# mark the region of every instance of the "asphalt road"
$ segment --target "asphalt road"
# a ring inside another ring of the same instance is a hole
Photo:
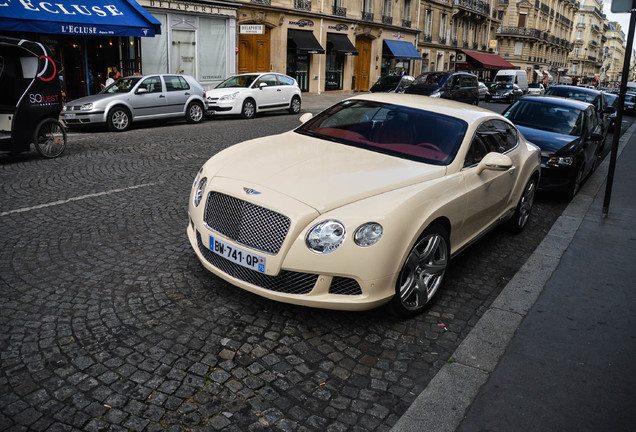
[[[540,194],[526,230],[516,237],[497,228],[451,262],[446,283],[426,313],[409,320],[397,320],[381,309],[358,313],[319,310],[277,303],[235,288],[204,270],[192,251],[185,234],[187,201],[194,176],[203,162],[218,151],[243,140],[286,131],[298,125],[298,116],[272,113],[249,120],[217,118],[193,126],[180,122],[144,125],[125,133],[96,132],[71,134],[66,152],[58,159],[44,160],[34,152],[0,159],[0,367],[0,430],[79,430],[179,430],[388,431],[448,358],[497,295],[537,246],[568,203]],[[479,104],[501,112],[504,104]]]

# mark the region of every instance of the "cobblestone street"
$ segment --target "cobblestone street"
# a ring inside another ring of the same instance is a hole
[[[382,308],[362,313],[326,311],[277,303],[240,290],[207,272],[198,261],[186,237],[187,202],[192,182],[201,164],[219,150],[242,140],[288,130],[298,125],[298,116],[274,114],[251,119],[211,119],[198,124],[143,125],[125,133],[89,132],[70,134],[67,150],[59,159],[45,160],[33,152],[11,157],[0,156],[0,327],[0,429],[15,431],[172,431],[195,430],[252,431],[388,431],[453,352],[484,311],[544,237],[567,203],[539,195],[528,228],[516,237],[498,228],[453,260],[444,286],[427,312],[411,320],[397,320]]]

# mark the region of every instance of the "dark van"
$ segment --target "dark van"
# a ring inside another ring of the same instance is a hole
[[[425,95],[432,97],[438,97],[467,103],[478,106],[479,98],[478,81],[477,76],[466,72],[430,72],[419,75],[411,85],[406,89],[405,93]]]

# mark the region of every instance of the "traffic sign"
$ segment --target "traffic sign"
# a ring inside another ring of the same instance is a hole
[[[632,0],[612,0],[611,7],[611,13],[628,13],[635,9],[636,9],[636,1]]]

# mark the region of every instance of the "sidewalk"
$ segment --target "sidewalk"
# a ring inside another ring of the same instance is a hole
[[[393,432],[413,431],[458,432],[489,431],[578,431],[632,431],[636,424],[636,264],[636,169],[636,123],[621,138],[608,218],[601,217],[609,160],[609,155],[572,201],[535,252],[505,288],[453,355],[451,361],[442,368],[393,428]]]

